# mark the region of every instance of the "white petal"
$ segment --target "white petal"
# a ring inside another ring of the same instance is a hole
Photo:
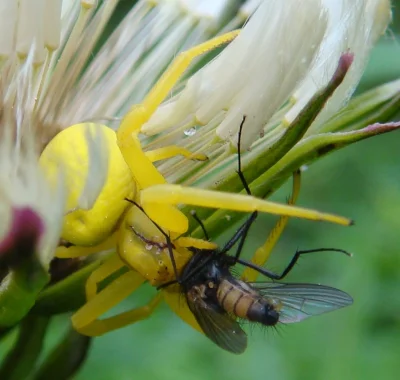
[[[35,55],[34,62],[38,64],[43,62],[45,58],[44,39],[44,0],[20,0],[19,7],[18,27],[17,34],[17,52],[22,57],[26,57],[33,45],[35,49]]]
[[[98,0],[81,0],[81,3],[82,7],[89,9],[93,7],[96,7],[98,3]]]
[[[323,0],[323,4],[327,11],[328,17],[328,29],[319,50],[317,58],[312,68],[302,84],[294,93],[293,99],[296,103],[286,116],[287,123],[291,123],[305,105],[316,92],[327,84],[333,74],[340,56],[343,52],[350,51],[354,54],[354,61],[349,72],[341,85],[336,91],[316,121],[315,128],[319,126],[341,108],[353,93],[362,75],[371,49],[378,38],[385,31],[390,19],[390,0]]]
[[[309,68],[317,48],[325,33],[326,20],[320,0],[303,1],[299,0],[288,0],[284,1],[264,1],[244,28],[240,35],[214,60],[190,79],[185,89],[167,106],[169,110],[168,115],[173,117],[167,120],[160,118],[160,113],[164,113],[163,106],[143,128],[144,133],[152,134],[163,128],[167,128],[183,121],[191,114],[202,124],[206,124],[219,113],[227,111],[225,121],[217,128],[217,134],[223,139],[230,139],[235,136],[243,115],[247,115],[243,144],[244,148],[250,144],[266,122],[290,95]],[[175,106],[174,112],[171,112],[173,103]]]
[[[13,75],[3,77],[0,101],[2,112],[0,119],[0,218],[8,221],[13,208],[27,207],[35,212],[43,220],[45,227],[36,252],[43,266],[47,267],[54,254],[55,249],[58,243],[62,225],[65,205],[65,192],[61,175],[51,184],[46,181],[38,162],[38,149],[40,142],[35,133],[39,132],[32,116],[33,96],[31,92],[32,80],[33,53],[30,51],[26,60],[19,70]],[[0,236],[4,237],[7,229],[3,227]]]
[[[2,0],[0,3],[0,58],[5,58],[11,55],[14,48],[14,39],[17,21],[18,9],[17,2],[14,0]]]
[[[248,0],[242,6],[239,11],[239,13],[243,15],[244,17],[248,17],[253,14],[262,2],[262,0]]]
[[[199,19],[208,19],[213,28],[217,28],[221,20],[229,9],[232,4],[232,0],[204,0],[200,1],[196,0],[180,0],[182,4],[187,10],[189,12]]]
[[[60,41],[61,29],[61,14],[62,0],[45,0],[44,19],[44,42],[46,47],[51,50],[55,50],[59,45]]]

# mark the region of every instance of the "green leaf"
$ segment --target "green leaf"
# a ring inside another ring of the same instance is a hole
[[[355,130],[363,128],[378,121],[382,123],[392,120],[399,114],[400,106],[400,80],[385,84],[355,98],[340,112],[323,126],[317,133],[334,132],[346,130]]]
[[[0,327],[9,327],[14,325],[24,318],[33,306],[39,293],[49,281],[49,274],[43,268],[40,263],[33,259],[20,265],[15,269],[10,270],[8,274],[3,279],[0,285]]]
[[[0,379],[15,380],[25,380],[32,374],[33,370],[41,351],[45,334],[49,321],[47,317],[29,316],[22,321],[17,341],[3,362],[0,371]]]
[[[80,334],[71,328],[41,366],[34,377],[35,380],[46,380],[50,379],[65,380],[69,379],[72,377],[85,361],[89,348],[90,348],[91,338]]]
[[[56,283],[49,286],[40,293],[36,303],[32,310],[32,313],[40,315],[51,315],[74,311],[80,307],[86,302],[85,289],[86,282],[91,273],[103,263],[110,255],[106,255],[90,263],[64,279]],[[127,269],[126,266],[97,285],[100,291],[117,277],[124,273]]]
[[[90,274],[99,266],[102,264],[103,260],[98,259],[62,280],[50,286],[42,291],[38,296],[36,304],[32,311],[32,313],[44,315],[49,315],[58,314],[75,310],[85,303],[85,283]]]

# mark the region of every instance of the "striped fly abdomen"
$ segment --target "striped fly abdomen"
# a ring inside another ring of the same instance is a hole
[[[231,281],[228,279],[223,279],[218,287],[217,294],[217,298],[220,305],[225,311],[234,315],[240,318],[270,326],[275,325],[279,320],[279,313],[276,309],[275,303],[271,300],[265,299],[256,291],[247,284],[238,280]]]

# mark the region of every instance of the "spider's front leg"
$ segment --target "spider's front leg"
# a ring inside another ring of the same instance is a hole
[[[135,182],[141,190],[152,186],[166,183],[165,179],[162,175],[155,167],[152,162],[161,157],[170,157],[177,154],[181,154],[185,155],[182,148],[178,148],[174,146],[163,148],[157,152],[146,154],[142,149],[138,135],[142,126],[148,121],[160,105],[195,58],[223,44],[230,42],[238,35],[239,31],[233,31],[217,37],[179,54],[140,105],[134,105],[123,119],[117,133],[117,141],[121,152],[134,178]],[[158,207],[157,214],[162,215],[170,221],[166,224],[160,224],[168,230],[177,235],[179,235],[187,231],[188,227],[188,221],[185,215],[175,207],[167,204],[163,204]],[[204,159],[204,156],[198,155],[195,159]]]
[[[326,221],[343,225],[351,225],[352,221],[347,218],[332,214],[320,212],[316,210],[308,209],[286,204],[282,204],[261,199],[248,195],[221,192],[210,190],[180,186],[171,184],[160,184],[141,190],[139,195],[140,203],[150,218],[155,221],[161,226],[176,232],[173,223],[168,214],[160,213],[160,209],[167,205],[170,207],[182,204],[211,208],[245,212],[252,212],[256,211],[279,215],[289,216],[319,221]]]
[[[195,58],[200,56],[224,44],[231,42],[238,35],[240,31],[236,30],[224,34],[211,39],[179,54],[157,82],[145,98],[142,103],[138,105],[134,105],[124,118],[118,130],[118,141],[120,145],[128,145],[133,132],[139,132],[141,127],[149,120],[159,106],[165,99]]]

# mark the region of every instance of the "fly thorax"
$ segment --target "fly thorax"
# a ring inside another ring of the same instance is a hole
[[[190,294],[191,299],[195,302],[199,299],[203,299],[203,300],[207,298],[206,293],[206,287],[203,283],[202,285],[196,285],[190,288],[191,289],[187,292]]]

